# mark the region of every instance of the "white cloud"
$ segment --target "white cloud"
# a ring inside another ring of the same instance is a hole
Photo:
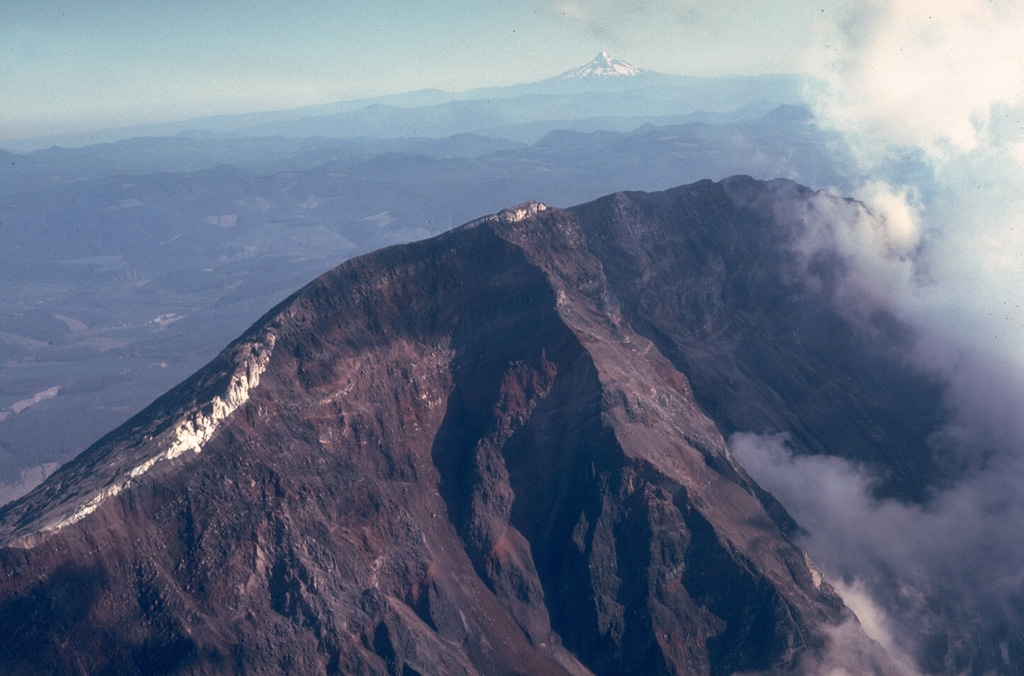
[[[983,616],[1005,620],[1008,613],[1003,601],[1020,590],[1024,541],[1012,535],[1024,518],[1024,508],[1016,498],[1024,482],[1019,473],[996,467],[976,474],[921,505],[874,497],[873,490],[878,478],[869,469],[832,456],[793,456],[785,436],[738,433],[729,440],[733,454],[759,484],[774,494],[808,532],[798,540],[857,616],[865,632],[880,644],[903,673],[916,674],[915,658],[927,652],[929,639],[944,634],[951,641],[969,645],[977,639],[978,627],[962,622],[962,618]],[[826,663],[837,669],[856,667],[852,632],[842,626],[833,633],[833,648]]]
[[[931,439],[936,453],[953,453],[964,465],[953,485],[935,489],[925,505],[874,498],[875,477],[869,469],[831,457],[792,457],[783,438],[736,434],[731,443],[739,460],[763,486],[774,493],[811,535],[802,543],[886,646],[904,646],[920,657],[929,636],[947,634],[967,651],[992,642],[1000,626],[1018,631],[1024,619],[1006,600],[1023,596],[1024,530],[1024,310],[1024,18],[1024,3],[1012,2],[895,0],[891,2],[847,3],[818,25],[819,42],[806,61],[821,83],[812,96],[819,126],[838,133],[853,160],[856,194],[868,207],[820,194],[794,215],[806,228],[796,248],[806,256],[832,251],[844,261],[845,275],[836,292],[836,301],[854,319],[883,308],[911,327],[917,340],[905,356],[947,383],[946,402],[952,419]],[[835,643],[843,646],[843,631],[838,631]]]
[[[922,367],[942,373],[950,382],[949,402],[963,426],[985,434],[972,444],[988,454],[996,444],[1002,453],[1016,456],[1024,446],[1024,423],[1017,412],[1024,390],[1024,154],[1024,3],[981,0],[895,1],[844,4],[817,27],[820,41],[806,61],[823,83],[812,101],[819,125],[840,133],[856,162],[861,188],[856,194],[874,213],[818,202],[817,212],[803,215],[816,225],[802,246],[835,249],[849,262],[850,273],[842,290],[847,305],[883,305],[915,329],[920,340],[911,358]]]
[[[861,157],[866,161],[898,151],[919,150],[936,159],[973,150],[985,143],[994,105],[1017,105],[1024,101],[1024,8],[1019,3],[982,0],[877,0],[865,3],[849,3],[818,25],[820,36],[817,47],[808,54],[807,67],[827,85],[815,102],[821,121],[857,137]]]

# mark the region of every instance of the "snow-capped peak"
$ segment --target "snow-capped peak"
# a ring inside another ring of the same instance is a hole
[[[595,77],[627,77],[639,75],[645,72],[628,63],[610,56],[605,52],[601,52],[590,62],[578,68],[563,73],[561,78],[571,80]]]

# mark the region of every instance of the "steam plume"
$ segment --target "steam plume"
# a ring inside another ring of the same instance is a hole
[[[936,452],[953,453],[964,468],[951,487],[937,488],[925,505],[875,499],[873,471],[836,458],[791,456],[782,437],[738,434],[731,441],[737,456],[756,479],[777,495],[810,534],[803,544],[851,601],[862,600],[897,652],[906,651],[926,673],[958,673],[965,664],[994,668],[1024,662],[1024,587],[1024,244],[1024,6],[1016,2],[898,0],[851,5],[818,27],[820,39],[808,62],[821,84],[812,94],[818,125],[841,136],[859,174],[857,195],[869,208],[822,198],[800,217],[815,225],[800,246],[807,252],[828,247],[850,262],[848,276],[836,299],[855,317],[881,306],[911,326],[917,337],[906,358],[946,381],[950,422],[933,439]]]

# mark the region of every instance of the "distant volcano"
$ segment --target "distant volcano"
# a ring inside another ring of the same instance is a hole
[[[559,77],[566,80],[576,80],[590,78],[621,77],[630,77],[640,75],[646,72],[624,61],[612,57],[605,52],[601,52],[592,60],[584,65],[566,72]]]

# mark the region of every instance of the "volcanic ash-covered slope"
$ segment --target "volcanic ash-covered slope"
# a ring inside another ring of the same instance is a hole
[[[325,274],[274,310],[204,369],[60,470],[32,494],[0,510],[0,670],[5,673],[652,674],[783,673],[809,665],[828,649],[828,636],[851,615],[801,552],[785,538],[786,517],[734,462],[714,423],[700,411],[687,378],[637,326],[658,326],[662,343],[680,353],[687,326],[661,314],[665,274],[679,275],[679,304],[703,275],[662,244],[699,222],[780,230],[770,217],[752,220],[750,193],[764,198],[781,188],[737,179],[720,184],[701,183],[660,195],[624,194],[570,211],[528,205],[477,221],[435,239],[365,255]],[[661,280],[658,294],[645,296],[639,280]]]

